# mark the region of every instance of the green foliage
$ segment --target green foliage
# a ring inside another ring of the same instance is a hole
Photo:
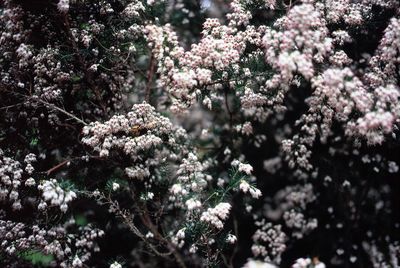
[[[118,188],[121,189],[127,187],[128,187],[128,182],[125,180],[118,178],[110,178],[106,183],[105,189],[110,192],[114,191],[113,188],[113,184],[115,183],[119,184],[120,187]]]
[[[40,140],[36,137],[32,137],[30,142],[30,146],[33,147],[37,146],[39,141]]]
[[[68,179],[64,179],[59,182],[60,187],[64,190],[71,191],[76,191],[77,189],[76,185],[71,181],[73,180]]]
[[[48,267],[50,264],[54,259],[55,258],[51,255],[47,255],[39,251],[35,250],[29,250],[21,254],[21,258],[27,261],[28,261],[34,265],[40,267]]]
[[[81,81],[82,77],[77,75],[73,75],[71,78],[72,83],[76,83],[80,81]]]
[[[26,136],[30,137],[30,147],[35,147],[39,144],[39,140],[38,135],[39,137],[39,133],[38,129],[33,128],[29,131],[30,130],[26,130]]]
[[[201,235],[205,233],[208,228],[207,224],[203,223],[205,222],[197,221],[192,221],[194,222],[189,222],[186,224],[185,225],[185,236],[186,240],[192,243],[198,240],[201,236]]]
[[[79,226],[86,226],[88,224],[88,220],[87,219],[84,215],[80,214],[76,214],[74,218],[75,218],[75,223]]]

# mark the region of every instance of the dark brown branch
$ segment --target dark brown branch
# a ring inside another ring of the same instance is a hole
[[[151,54],[150,63],[150,68],[147,76],[147,80],[146,93],[145,99],[147,103],[150,103],[151,90],[151,86],[153,78],[153,76],[155,72],[155,59],[153,55],[154,54]]]
[[[187,268],[187,267],[182,257],[176,249],[176,248],[169,240],[164,238],[160,233],[157,228],[153,223],[148,213],[148,211],[146,207],[145,207],[143,212],[144,213],[140,215],[142,221],[152,232],[159,241],[162,242],[167,245],[170,251],[171,251],[175,258],[178,264],[181,268]]]

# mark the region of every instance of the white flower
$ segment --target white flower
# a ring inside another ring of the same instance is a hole
[[[232,161],[231,164],[233,167],[237,167],[240,163],[240,161],[235,159],[235,160]]]
[[[185,203],[187,207],[188,210],[190,211],[201,207],[201,202],[198,200],[196,200],[192,198],[188,200]]]
[[[249,192],[252,197],[256,199],[258,199],[262,194],[260,190],[250,185],[247,181],[243,180],[242,180],[239,186],[239,189],[244,193],[245,193]]]
[[[399,167],[396,162],[393,161],[389,161],[388,164],[388,169],[389,173],[397,173],[399,171]]]
[[[42,201],[41,201],[38,206],[38,210],[44,210],[48,207],[47,206],[46,202]]]
[[[259,199],[257,198],[261,197],[262,194],[260,190],[254,187],[250,187],[249,191],[252,197],[256,199]]]
[[[309,258],[301,258],[297,259],[295,263],[292,266],[292,268],[306,268],[310,263],[311,265],[311,259]]]
[[[25,185],[29,187],[32,186],[34,186],[36,184],[34,179],[32,177],[28,178],[25,182]]]
[[[242,180],[239,186],[240,190],[244,193],[247,193],[248,192],[250,188],[250,184],[247,181],[243,180]]]
[[[38,187],[38,189],[42,191],[42,197],[44,201],[49,202],[53,206],[59,206],[62,212],[66,212],[68,208],[68,203],[69,203],[77,197],[76,193],[70,190],[68,191],[63,190],[59,185],[55,179],[51,179],[53,180],[43,181]],[[47,206],[41,202],[39,205],[38,209],[43,209]]]
[[[198,248],[197,246],[193,245],[192,245],[189,250],[189,252],[194,254],[195,253],[197,252]]]
[[[155,235],[151,232],[149,232],[146,234],[146,238],[153,238],[154,236]]]
[[[67,13],[69,9],[69,0],[59,0],[58,4],[57,5],[58,10],[62,13]]]
[[[205,105],[210,111],[212,108],[212,103],[210,98],[206,97],[205,97],[203,101],[203,105]]]
[[[97,188],[93,193],[93,196],[96,197],[100,196],[101,193],[100,192]]]
[[[214,213],[220,218],[224,220],[228,217],[230,209],[231,209],[231,205],[228,203],[226,203],[222,202],[224,203],[219,203],[214,209]]]
[[[226,181],[224,179],[220,178],[218,178],[217,183],[217,184],[219,187],[223,187],[225,185]]]
[[[238,238],[234,235],[230,234],[229,233],[226,239],[226,242],[230,244],[232,244],[236,243],[237,239]]]
[[[60,210],[65,213],[68,209],[68,205],[64,203],[60,205]]]
[[[239,163],[238,170],[239,172],[243,172],[247,174],[247,175],[251,175],[252,171],[253,171],[253,167],[249,164],[247,164]]]
[[[72,265],[74,267],[82,267],[83,263],[82,262],[78,256],[75,256],[73,260]]]
[[[110,265],[109,268],[122,268],[122,265],[116,261]]]
[[[152,192],[148,192],[147,195],[146,199],[149,200],[153,199],[154,197],[154,193]]]
[[[204,212],[203,212],[200,218],[201,221],[208,222],[212,225],[218,229],[222,229],[223,228],[223,224],[222,220],[224,220],[228,217],[231,206],[229,203],[219,203],[218,205],[213,208],[206,209],[208,210]]]
[[[181,184],[175,184],[171,187],[170,191],[172,194],[177,195],[182,192],[182,188]]]
[[[245,268],[276,268],[278,267],[272,264],[256,260],[249,259],[249,261],[242,267]]]
[[[90,66],[89,70],[94,71],[92,72],[96,72],[98,68],[98,64],[94,64]]]
[[[185,229],[187,228],[183,228],[181,229],[177,232],[176,237],[180,239],[184,239],[185,237]]]
[[[112,189],[113,191],[117,191],[120,187],[120,184],[113,182],[112,185]]]

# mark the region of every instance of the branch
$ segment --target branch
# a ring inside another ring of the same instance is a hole
[[[147,83],[146,90],[146,94],[145,99],[147,103],[150,103],[151,87],[153,77],[155,70],[155,60],[153,54],[151,54],[150,63],[150,69],[147,78],[148,82]]]
[[[233,114],[230,108],[228,98],[228,94],[226,90],[224,93],[225,101],[225,105],[229,115],[229,120],[230,126],[232,129],[233,123]]]
[[[46,171],[47,176],[48,176],[53,172],[60,168],[69,162],[71,161],[67,159],[53,167]]]
[[[176,248],[169,240],[164,238],[159,232],[157,228],[153,223],[148,213],[148,211],[146,205],[145,206],[143,215],[140,215],[141,218],[143,223],[151,230],[160,241],[166,244],[171,251],[175,258],[178,264],[181,268],[187,268],[184,261],[182,257],[176,249]]]
[[[88,125],[88,124],[74,115],[55,105],[47,102],[40,99],[34,99],[37,101],[49,107],[59,111],[59,112],[63,113],[68,116],[74,119],[78,122],[86,126]]]
[[[16,92],[12,92],[8,90],[5,90],[9,93],[17,95],[31,100],[36,101],[40,103],[53,109],[57,110],[62,113],[66,115],[80,123],[86,126],[89,124],[85,122],[81,119],[61,108],[51,103],[45,101],[39,98],[30,96]],[[8,108],[6,107],[2,107],[2,109],[4,108]]]

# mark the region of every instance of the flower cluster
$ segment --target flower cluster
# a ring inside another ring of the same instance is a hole
[[[252,238],[254,243],[251,248],[252,252],[255,257],[262,257],[265,262],[280,263],[281,261],[281,254],[285,251],[286,247],[285,243],[286,243],[287,238],[286,234],[282,231],[282,227],[279,225],[274,226],[270,223],[267,223],[263,220],[255,222],[258,227]]]
[[[326,267],[324,263],[319,261],[320,260],[316,257],[312,260],[309,258],[301,258],[297,259],[295,263],[292,266],[292,268],[304,268],[311,267],[320,268],[324,268]]]
[[[222,1],[86,0],[28,1],[6,0],[0,3],[0,210],[0,258],[3,266],[100,267],[122,268],[126,266],[149,267],[305,267],[395,267],[399,266],[399,221],[397,215],[399,201],[400,53],[400,3],[395,0],[240,0]]]
[[[224,225],[223,226],[223,221],[227,219],[229,215],[229,212],[232,206],[228,203],[220,203],[213,208],[212,208],[207,209],[207,211],[203,212],[200,218],[201,221],[207,222],[212,225],[216,228],[218,229],[222,229]]]
[[[158,114],[152,106],[146,103],[133,105],[131,112],[126,115],[116,115],[104,123],[96,122],[92,123],[88,126],[84,127],[83,132],[84,136],[82,142],[91,147],[99,153],[100,157],[108,157],[111,151],[118,151],[122,152],[133,160],[133,165],[125,168],[125,173],[130,179],[141,180],[150,177],[150,170],[169,161],[175,161],[187,153],[183,143],[186,137],[186,133],[182,128],[174,126],[169,119]],[[147,159],[143,158],[144,152],[152,152],[152,156]],[[171,149],[166,151],[164,146]]]
[[[17,210],[22,208],[19,190],[22,183],[23,183],[22,176],[24,171],[23,170],[20,163],[11,158],[4,156],[4,152],[0,148],[0,179],[1,177],[0,186],[0,201],[11,202],[13,209]],[[30,162],[36,159],[31,156],[27,157],[29,167],[27,166],[28,169],[31,173],[32,166]],[[24,185],[31,186],[35,184],[34,178],[29,178]]]
[[[96,239],[103,236],[104,232],[90,226],[81,227],[77,228],[73,219],[69,221],[64,225],[55,226],[48,229],[36,225],[30,226],[24,223],[0,219],[0,237],[2,240],[0,247],[8,256],[15,256],[19,252],[29,250],[39,250],[46,254],[53,255],[56,259],[52,264],[61,267],[82,267],[84,262],[88,261],[93,251],[99,251],[98,245],[95,242]],[[76,231],[74,234],[74,225]]]
[[[67,212],[69,203],[77,197],[76,193],[70,190],[63,190],[55,179],[45,180],[38,182],[34,178],[39,174],[32,165],[38,160],[35,154],[30,153],[25,156],[24,161],[25,168],[20,162],[5,156],[4,152],[0,150],[1,197],[2,209],[7,209],[9,203],[13,210],[23,211],[28,208],[32,210],[34,214],[33,218],[22,221],[17,221],[13,220],[13,213],[6,210],[0,210],[0,237],[2,241],[0,248],[1,251],[7,254],[11,259],[21,253],[34,250],[55,257],[54,263],[62,267],[81,267],[83,263],[88,261],[93,251],[99,250],[95,240],[103,236],[104,232],[91,226],[77,226],[73,218],[69,219],[63,224],[58,223],[49,227],[44,221],[45,215],[52,206],[58,206],[63,213]],[[74,259],[79,255],[80,261],[79,266]]]
[[[255,27],[249,26],[243,31],[239,31],[236,26],[247,23],[240,4],[236,2],[233,6],[239,8],[239,12],[235,14],[236,8],[233,8],[233,13],[229,14],[231,25],[227,26],[221,24],[217,19],[207,19],[203,25],[202,37],[198,44],[192,44],[190,51],[185,51],[183,47],[179,46],[177,36],[170,24],[163,27],[152,25],[147,25],[145,30],[146,36],[151,46],[156,59],[159,61],[158,66],[158,71],[160,75],[159,83],[166,90],[171,97],[172,103],[171,110],[177,113],[183,112],[189,107],[191,107],[202,92],[195,89],[205,87],[211,89],[211,99],[207,96],[203,102],[208,108],[212,108],[211,102],[216,96],[214,91],[217,90],[221,83],[219,77],[212,77],[212,72],[222,73],[222,80],[227,79],[229,69],[239,73],[239,62],[247,43],[254,44],[261,44],[261,34]],[[170,47],[166,50],[161,48],[165,42]]]
[[[315,73],[314,66],[314,62],[319,63],[332,51],[332,41],[328,36],[328,30],[325,22],[319,10],[315,9],[312,4],[301,4],[293,7],[285,17],[275,22],[276,29],[267,29],[263,38],[263,45],[266,51],[265,52],[266,61],[273,67],[279,70],[279,81],[289,82],[293,77],[294,73],[299,73],[307,79],[311,79]]]
[[[53,179],[54,180],[45,181],[41,182],[41,183],[38,187],[39,190],[42,191],[42,197],[44,202],[39,203],[39,209],[45,209],[47,206],[46,202],[49,202],[51,206],[59,206],[61,211],[65,213],[68,209],[68,205],[72,200],[76,198],[76,193],[72,191],[66,191],[61,188],[57,183],[57,181]]]

